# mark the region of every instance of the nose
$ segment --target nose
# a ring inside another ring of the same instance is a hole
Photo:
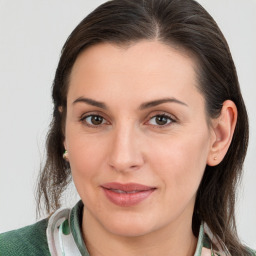
[[[121,127],[114,130],[112,135],[112,139],[110,147],[109,162],[109,166],[116,171],[121,172],[125,172],[134,171],[140,169],[144,162],[141,142],[139,132],[134,128],[125,127]]]

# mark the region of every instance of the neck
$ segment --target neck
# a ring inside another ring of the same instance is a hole
[[[157,230],[145,235],[133,237],[120,236],[109,232],[100,226],[96,220],[92,217],[88,211],[84,209],[83,220],[83,235],[88,250],[91,256],[105,256],[109,255],[118,256],[120,255],[125,256],[133,256],[142,255],[153,256],[157,255],[174,256],[193,256],[196,248],[197,240],[192,231],[192,219],[189,221],[179,220],[171,225],[166,226],[159,230]]]

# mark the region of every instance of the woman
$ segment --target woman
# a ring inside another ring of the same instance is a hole
[[[248,123],[246,111],[241,94],[234,64],[227,44],[221,32],[212,18],[198,3],[188,0],[114,0],[101,5],[81,22],[71,34],[64,46],[55,77],[53,88],[54,114],[47,142],[47,161],[41,173],[38,191],[38,207],[43,199],[50,218],[19,230],[8,232],[0,236],[0,252],[4,255],[193,255],[256,255],[253,251],[241,244],[237,237],[234,212],[236,184],[240,175],[248,143]],[[58,210],[61,195],[72,177],[81,199],[73,209]]]

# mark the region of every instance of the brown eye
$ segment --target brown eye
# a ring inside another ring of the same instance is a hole
[[[166,115],[157,115],[153,117],[152,117],[149,122],[152,125],[161,126],[168,125],[170,123],[174,121],[168,116]]]
[[[156,119],[156,123],[159,125],[164,125],[168,123],[168,119],[164,116],[157,116]]]
[[[88,115],[90,116],[85,116],[87,117],[83,118],[83,122],[84,121],[90,125],[93,126],[98,126],[102,124],[106,123],[106,120],[102,117],[98,115]]]

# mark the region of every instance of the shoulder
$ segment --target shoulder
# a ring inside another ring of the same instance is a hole
[[[32,225],[24,227],[20,229],[15,230],[0,234],[0,255],[11,256],[20,256],[27,255],[25,256],[44,255],[50,255],[47,242],[46,231],[48,220],[44,219]]]

